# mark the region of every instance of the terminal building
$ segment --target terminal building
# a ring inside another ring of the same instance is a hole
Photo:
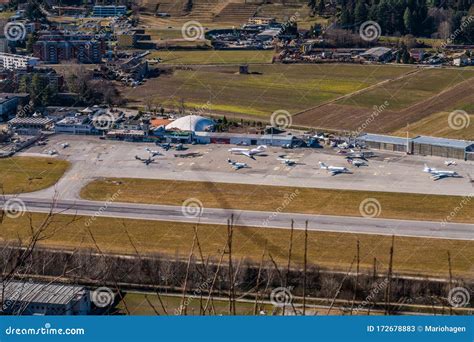
[[[0,297],[3,304],[3,314],[12,315],[86,315],[91,313],[91,307],[90,294],[88,289],[82,286],[47,283],[19,281],[10,281],[4,285],[2,291],[0,291]]]

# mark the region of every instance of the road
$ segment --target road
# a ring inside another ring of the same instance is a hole
[[[258,211],[249,211],[209,208],[203,208],[200,216],[196,217],[184,214],[181,206],[137,204],[110,202],[109,203],[83,200],[55,200],[53,212],[62,214],[135,219],[183,222],[224,225],[233,214],[235,225],[268,228],[278,228],[289,229],[291,220],[294,219],[296,229],[304,229],[304,223],[308,220],[308,229],[312,231],[340,232],[369,234],[392,235],[400,236],[468,240],[474,240],[474,225],[470,224],[452,223],[441,224],[440,222],[403,220],[338,216],[264,212]],[[18,195],[17,199],[21,199],[29,212],[48,212],[53,206],[53,201],[49,199],[41,199]],[[6,201],[12,197],[7,196],[0,199],[0,206],[3,208]]]

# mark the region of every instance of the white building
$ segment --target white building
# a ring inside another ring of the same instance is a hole
[[[39,59],[32,57],[13,54],[5,53],[0,53],[0,67],[6,69],[10,70],[21,69],[28,69],[32,68],[37,65]]]
[[[213,120],[197,115],[189,115],[177,119],[170,123],[166,126],[166,130],[187,131],[191,132],[208,131],[212,130],[215,124]]]

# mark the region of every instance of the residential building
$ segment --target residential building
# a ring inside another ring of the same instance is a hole
[[[9,70],[23,69],[24,70],[31,70],[38,63],[39,59],[37,58],[27,56],[5,53],[0,53],[0,68],[3,68]]]

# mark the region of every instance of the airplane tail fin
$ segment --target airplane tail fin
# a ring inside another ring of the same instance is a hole
[[[327,169],[328,167],[325,163],[321,162],[319,162],[320,168],[323,169]]]

